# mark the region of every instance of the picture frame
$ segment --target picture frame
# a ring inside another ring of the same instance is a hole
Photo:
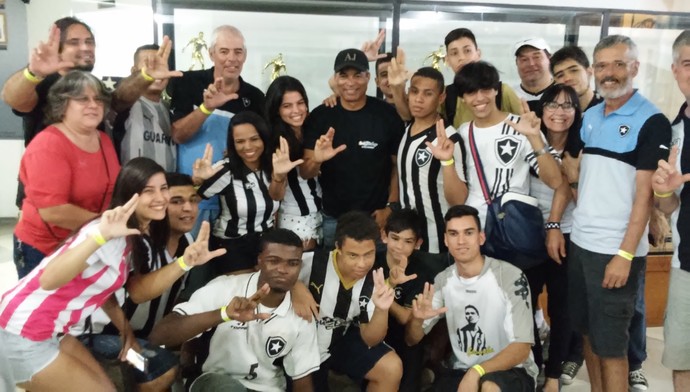
[[[2,49],[6,49],[8,41],[7,30],[6,16],[4,12],[0,12],[0,48]]]

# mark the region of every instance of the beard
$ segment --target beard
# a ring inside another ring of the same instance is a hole
[[[92,64],[88,64],[78,65],[73,68],[73,70],[79,70],[81,71],[92,72],[93,69],[95,65],[94,63],[90,63]]]
[[[623,96],[632,90],[632,84],[630,79],[627,79],[621,82],[621,80],[613,78],[605,78],[600,82],[596,82],[597,91],[602,98],[607,99],[615,99],[619,98]],[[618,87],[614,88],[602,88],[604,83],[611,80],[618,83]]]

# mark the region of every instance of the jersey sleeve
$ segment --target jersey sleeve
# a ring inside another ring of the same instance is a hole
[[[218,309],[228,304],[233,296],[232,289],[228,290],[238,285],[233,276],[220,276],[211,281],[203,287],[194,292],[189,301],[176,305],[172,311],[182,315],[190,315],[202,313]]]
[[[301,326],[294,345],[292,349],[286,356],[283,361],[284,368],[287,375],[294,379],[300,379],[316,371],[320,368],[320,357],[319,348],[317,342],[317,331],[315,322],[307,322],[300,319]]]
[[[511,337],[511,342],[527,343],[534,344],[533,319],[531,307],[531,298],[529,286],[527,279],[523,272],[511,265],[504,263],[500,272],[501,287],[509,303],[510,309],[505,316],[511,320],[507,320],[502,324],[507,328],[512,327],[512,330],[506,330],[507,336]]]
[[[223,192],[227,188],[232,185],[233,177],[228,165],[226,164],[228,160],[227,158],[214,164],[213,167],[216,168],[221,165],[224,165],[218,172],[208,179],[204,181],[198,190],[198,194],[204,199],[208,199]]]
[[[446,134],[449,139],[454,142],[454,149],[453,158],[455,162],[455,166],[457,174],[460,180],[466,183],[464,157],[465,153],[464,148],[464,143],[460,135],[454,127],[450,126],[446,128]]]
[[[641,128],[636,148],[637,157],[636,170],[656,170],[659,159],[668,159],[670,150],[672,129],[669,121],[663,114],[659,113],[648,118]]]

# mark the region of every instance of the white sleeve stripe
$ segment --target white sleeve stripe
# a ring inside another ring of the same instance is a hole
[[[304,377],[320,369],[320,364],[319,366],[313,367],[302,373],[297,375],[291,375],[287,374],[292,378],[295,379],[299,379]]]

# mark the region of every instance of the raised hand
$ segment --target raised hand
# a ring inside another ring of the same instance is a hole
[[[398,264],[392,267],[389,272],[389,283],[393,286],[397,286],[404,283],[417,278],[417,274],[407,275],[405,273],[408,263],[408,259],[406,256],[402,256],[402,257]]]
[[[203,157],[195,160],[193,167],[193,177],[195,184],[198,182],[202,182],[207,179],[211,177],[219,171],[223,167],[220,165],[214,168],[212,160],[213,154],[213,149],[209,142],[206,146],[205,151]]]
[[[379,53],[380,48],[385,40],[385,29],[381,29],[378,34],[376,38],[372,41],[368,41],[364,42],[360,50],[366,54],[368,61],[375,61],[381,58],[387,57],[385,53]]]
[[[348,147],[344,144],[341,145],[336,148],[333,148],[333,139],[335,131],[331,126],[325,135],[323,135],[316,141],[314,151],[314,160],[318,163],[322,163],[329,160],[339,153]]]
[[[447,161],[453,158],[454,148],[454,143],[447,137],[446,132],[444,126],[444,121],[440,118],[436,123],[436,132],[437,136],[436,141],[436,145],[430,142],[425,142],[427,147],[432,153],[435,158],[441,161]]]
[[[268,283],[265,283],[258,291],[249,298],[241,297],[234,297],[227,306],[226,311],[227,314],[231,319],[242,322],[246,322],[254,320],[261,320],[270,317],[270,314],[264,313],[257,313],[256,309],[261,299],[265,297],[270,291]]]
[[[74,63],[70,61],[62,61],[59,54],[60,38],[60,30],[54,24],[50,30],[48,41],[46,42],[41,41],[36,48],[33,49],[30,56],[28,68],[31,73],[40,78],[44,78],[49,75],[61,71],[65,71],[74,67]]]
[[[209,251],[208,246],[210,234],[210,223],[204,220],[201,225],[199,232],[195,241],[186,248],[183,256],[185,264],[189,266],[198,266],[204,264],[210,260],[226,253],[226,248],[221,248],[213,251]]]
[[[384,278],[383,270],[384,269],[380,268],[373,271],[372,270],[374,285],[372,296],[371,299],[375,306],[380,309],[387,311],[393,303],[395,295],[393,289],[387,285]]]
[[[522,107],[523,113],[520,117],[520,121],[518,123],[508,120],[505,121],[505,123],[512,127],[521,134],[527,136],[539,136],[541,132],[540,127],[541,121],[533,111],[530,111],[528,104],[525,100],[521,100]]]
[[[137,228],[131,228],[127,227],[127,223],[130,217],[135,211],[138,204],[138,194],[135,194],[123,206],[119,206],[107,211],[103,212],[100,223],[98,225],[98,229],[101,235],[107,240],[132,235],[137,235],[141,233]]]
[[[227,102],[231,100],[238,99],[239,95],[236,93],[226,93],[226,87],[224,81],[222,77],[218,77],[213,83],[209,85],[207,89],[204,90],[203,95],[203,103],[207,110],[212,110],[219,107],[223,105]]]
[[[683,174],[677,170],[678,148],[677,146],[673,146],[670,153],[668,161],[662,160],[658,160],[658,167],[652,177],[652,187],[655,192],[660,193],[665,193],[672,192],[679,188],[684,182],[690,181],[690,174]]]
[[[423,293],[417,295],[417,298],[414,299],[412,303],[412,314],[414,318],[425,320],[435,317],[446,312],[448,307],[444,307],[437,309],[433,309],[432,302],[434,294],[434,286],[428,283],[425,283]]]
[[[566,177],[569,183],[573,183],[578,181],[579,177],[580,165],[583,155],[583,151],[581,149],[577,157],[573,157],[566,151],[562,159],[562,172]]]
[[[273,175],[279,180],[283,180],[288,173],[297,166],[303,163],[304,159],[299,159],[295,161],[290,161],[289,145],[286,139],[281,136],[279,139],[280,146],[275,152],[272,157],[273,169]]]
[[[388,69],[388,81],[391,86],[404,86],[411,76],[411,73],[406,69],[405,64],[405,54],[402,48],[398,46],[396,57],[392,58],[389,64]]]
[[[172,42],[167,35],[163,37],[163,43],[155,55],[150,55],[144,58],[145,66],[144,72],[153,78],[159,80],[182,76],[182,72],[174,70],[170,72],[168,64],[168,60],[172,47]]]

